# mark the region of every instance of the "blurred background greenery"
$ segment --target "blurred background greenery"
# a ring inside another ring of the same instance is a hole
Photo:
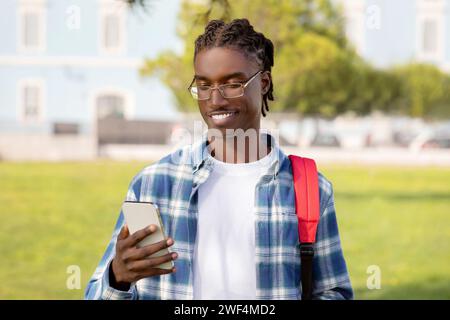
[[[410,62],[381,69],[373,66],[358,54],[353,44],[346,38],[345,23],[342,6],[337,1],[327,0],[206,0],[202,1],[182,1],[177,30],[184,49],[180,54],[172,50],[164,51],[155,59],[147,59],[145,65],[140,71],[143,76],[157,75],[168,87],[176,98],[178,109],[184,111],[196,111],[197,105],[186,92],[186,84],[191,82],[195,38],[203,32],[206,24],[210,19],[221,19],[229,21],[235,18],[247,18],[257,31],[261,32],[274,43],[275,51],[275,68],[272,74],[275,87],[276,101],[271,110],[297,112],[303,115],[311,115],[330,118],[343,113],[352,112],[358,115],[365,115],[375,111],[381,111],[388,114],[438,119],[450,117],[450,76],[431,63]],[[128,0],[135,9],[153,1],[138,1]]]
[[[2,255],[2,263],[0,267],[0,299],[81,299],[86,285],[109,242],[117,217],[129,183],[134,175],[147,164],[140,162],[118,162],[109,161],[88,163],[0,163],[0,202],[3,208],[2,221],[0,225],[0,251]],[[338,220],[344,252],[357,299],[450,299],[450,219],[448,212],[450,205],[450,169],[426,168],[325,166],[318,169],[334,184]],[[369,290],[366,285],[368,276],[367,269],[370,265],[378,265],[381,271],[381,289]],[[67,269],[72,264],[81,268],[81,289],[69,290],[65,284],[69,276]]]

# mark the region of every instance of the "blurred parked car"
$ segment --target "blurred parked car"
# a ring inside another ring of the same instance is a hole
[[[410,147],[411,150],[431,149],[444,148],[450,148],[450,122],[440,125],[439,126],[422,132],[411,142]]]

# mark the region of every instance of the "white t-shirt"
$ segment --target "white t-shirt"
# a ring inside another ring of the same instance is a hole
[[[255,215],[254,211],[255,195],[255,187],[260,178],[268,169],[274,157],[274,153],[272,150],[268,155],[255,162],[234,164],[221,162],[209,155],[213,162],[214,166],[209,178],[199,187],[198,202],[198,220],[193,269],[194,273],[194,299],[256,299],[255,232]]]

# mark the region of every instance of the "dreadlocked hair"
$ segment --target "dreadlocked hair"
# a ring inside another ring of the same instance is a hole
[[[221,20],[212,20],[206,25],[204,33],[197,38],[195,42],[194,60],[199,52],[205,49],[209,49],[215,47],[227,47],[237,49],[246,55],[249,59],[255,59],[257,63],[262,69],[263,72],[268,71],[270,81],[269,90],[263,96],[263,103],[261,107],[262,114],[264,118],[269,110],[268,100],[273,101],[273,85],[271,77],[271,69],[274,64],[274,49],[272,41],[268,39],[260,32],[256,32],[247,19],[235,19],[227,24]]]

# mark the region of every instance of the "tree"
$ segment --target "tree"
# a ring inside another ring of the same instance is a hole
[[[354,98],[352,92],[359,95],[360,91],[353,88],[360,83],[359,78],[366,66],[353,52],[339,47],[337,43],[326,37],[311,32],[307,32],[284,46],[278,56],[278,66],[274,75],[274,82],[277,86],[276,94],[278,98],[277,110],[294,110],[304,114],[318,114],[331,117],[347,110],[348,104]]]
[[[417,117],[432,116],[449,116],[450,102],[450,77],[433,65],[414,63],[394,68],[393,67],[392,73],[398,80],[401,84],[402,95],[403,99],[399,103],[396,108],[409,115]]]

